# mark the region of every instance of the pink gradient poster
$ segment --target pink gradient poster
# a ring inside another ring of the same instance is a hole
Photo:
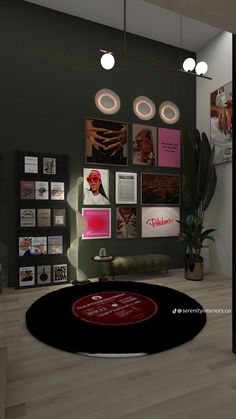
[[[170,167],[181,168],[181,155],[180,151],[181,147],[181,131],[172,129],[164,128],[158,128],[158,165],[164,167]]]
[[[101,209],[89,208],[82,208],[82,215],[86,218],[88,225],[82,236],[82,239],[92,239],[111,238],[111,209],[109,208],[104,209],[100,208]]]

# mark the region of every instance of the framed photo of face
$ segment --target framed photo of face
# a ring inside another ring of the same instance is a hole
[[[175,174],[141,173],[141,203],[149,205],[180,205],[180,176]]]
[[[85,125],[85,139],[86,143],[85,147],[86,153],[86,163],[125,166],[127,166],[127,155],[128,123],[122,122],[110,121],[87,117]]]
[[[109,170],[99,169],[94,168],[90,169],[86,168],[83,171],[83,205],[110,205],[109,198]]]

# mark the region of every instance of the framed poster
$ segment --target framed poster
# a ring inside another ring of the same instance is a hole
[[[142,238],[167,237],[171,237],[178,236],[180,231],[180,225],[175,221],[180,219],[180,208],[174,207],[142,207],[142,232],[141,234]]]
[[[85,138],[86,144],[85,148],[86,152],[86,163],[127,166],[127,154],[128,124],[124,122],[119,122],[96,119],[97,118],[86,118],[85,131]]]
[[[86,218],[88,225],[82,236],[82,239],[105,239],[111,237],[111,208],[96,208],[98,209],[92,208],[82,208],[82,215]]]
[[[142,165],[153,166],[157,164],[157,128],[153,126],[136,124],[132,124],[132,164]]]
[[[115,174],[115,183],[116,181],[115,188],[116,204],[136,204],[137,202],[137,173],[117,172]]]
[[[24,156],[24,172],[27,173],[38,173],[38,157],[32,156]]]
[[[63,209],[59,209],[55,208],[57,209],[53,209],[53,226],[65,226],[66,220],[66,212],[65,208]]]
[[[83,171],[83,176],[84,180],[83,185],[83,205],[110,205],[109,198],[109,171],[102,169],[89,169],[85,168]]]
[[[122,239],[137,238],[137,224],[136,207],[120,207],[116,208],[116,235],[117,239]]]
[[[56,264],[58,265],[53,265],[53,283],[62,283],[67,282],[67,264]]]
[[[35,220],[36,218],[35,213],[35,209],[33,208],[21,208],[20,211],[20,227],[35,227],[36,223]]]
[[[227,162],[232,160],[232,93],[232,82],[230,82],[211,93],[210,97],[211,119],[211,129],[210,140],[212,145],[215,145],[215,151],[214,162],[215,164]]]
[[[62,254],[63,252],[63,237],[61,236],[48,236],[48,254]]]
[[[35,285],[35,267],[33,266],[28,266],[26,267],[20,267],[19,270],[19,287],[24,287],[31,286]]]
[[[141,203],[151,205],[155,204],[160,205],[180,205],[180,176],[175,174],[171,174],[141,173]]]
[[[46,157],[44,157],[43,160],[43,174],[56,174],[56,158]]]
[[[31,200],[35,199],[35,182],[30,180],[21,180],[20,183],[20,199],[23,200]]]
[[[46,200],[50,199],[49,198],[49,186],[48,182],[35,181],[35,199]]]
[[[19,256],[30,256],[32,253],[32,237],[19,237]]]
[[[50,196],[51,200],[64,200],[65,188],[64,182],[51,182],[50,185]]]
[[[51,226],[51,209],[49,208],[39,208],[41,209],[37,209],[37,226],[40,227],[46,227]]]
[[[37,266],[37,283],[38,285],[42,285],[51,283],[51,266],[49,265],[41,265]]]
[[[173,129],[165,128],[158,128],[158,165],[162,167],[168,167],[181,168],[181,131]]]

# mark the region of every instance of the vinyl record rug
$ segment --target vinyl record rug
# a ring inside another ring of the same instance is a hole
[[[203,308],[197,301],[185,294],[167,287],[138,282],[109,281],[105,283],[92,283],[79,286],[68,287],[48,293],[35,301],[26,313],[26,323],[29,331],[36,338],[46,344],[65,351],[94,356],[138,356],[156,353],[178,346],[194,338],[201,330],[205,326],[206,318]]]

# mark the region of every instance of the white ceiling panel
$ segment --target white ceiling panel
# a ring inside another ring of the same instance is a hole
[[[181,37],[180,14],[156,5],[154,0],[126,0],[127,7],[126,16],[127,31],[131,33],[176,46],[196,52],[208,43],[221,32],[221,29],[215,27],[188,17],[182,16],[182,45],[180,41]],[[124,30],[124,0],[24,0],[31,3],[76,16],[115,28]]]

